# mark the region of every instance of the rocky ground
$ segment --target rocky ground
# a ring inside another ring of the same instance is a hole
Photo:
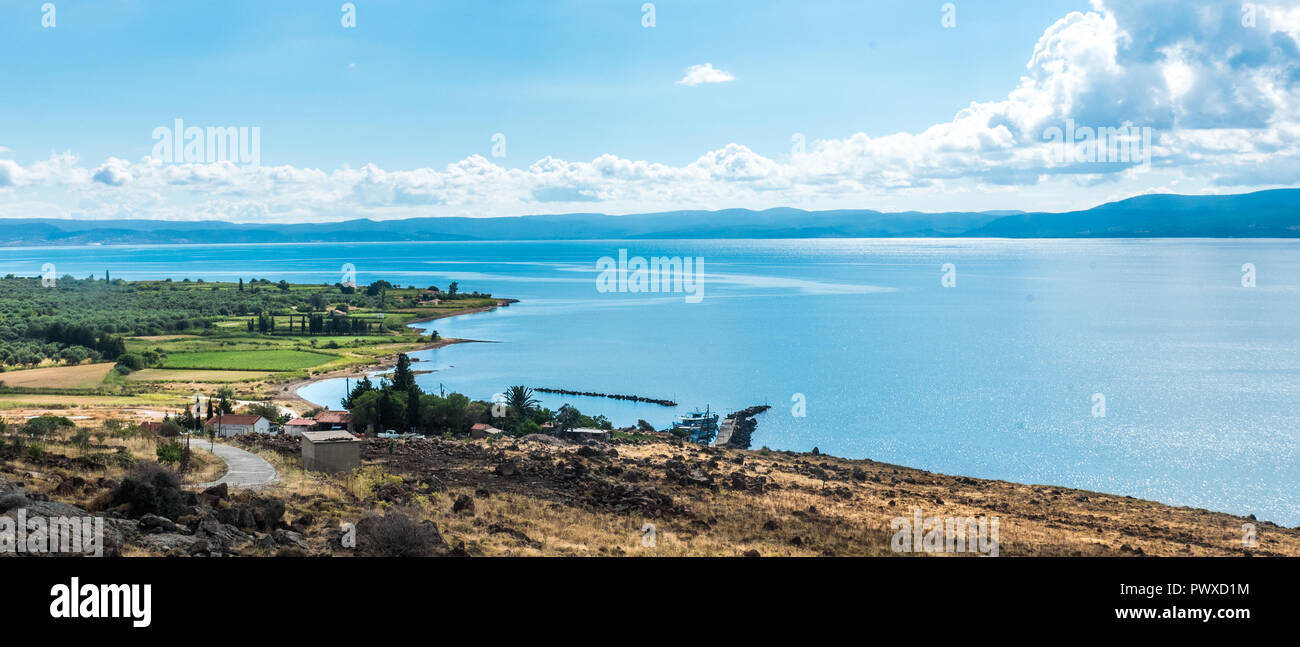
[[[300,448],[296,438],[241,436],[239,444],[268,458],[284,476],[283,482],[255,493],[215,491],[184,493],[183,510],[172,516],[138,515],[128,507],[110,505],[117,482],[76,474],[72,464],[57,484],[45,474],[40,487],[23,487],[22,473],[0,473],[0,514],[10,514],[19,507],[65,513],[78,506],[110,518],[116,554],[131,555],[611,555],[893,555],[891,521],[919,510],[924,516],[998,518],[1001,556],[1141,556],[1300,556],[1300,532],[1255,519],[1080,490],[942,475],[865,460],[848,460],[818,455],[705,447],[664,439],[577,445],[534,434],[517,440],[364,440],[362,471],[332,476],[303,472],[297,467]],[[1242,544],[1245,525],[1255,527],[1255,545]]]

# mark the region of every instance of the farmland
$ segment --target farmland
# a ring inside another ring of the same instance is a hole
[[[12,298],[0,299],[0,406],[9,411],[52,407],[91,411],[114,408],[175,412],[196,393],[210,393],[229,387],[238,401],[278,401],[300,407],[295,385],[317,376],[383,364],[395,355],[454,341],[423,334],[407,324],[498,306],[499,301],[488,295],[410,286],[400,287],[380,281],[368,286],[274,283],[267,279],[230,282],[60,279],[57,289],[43,289],[32,278],[0,277]]]
[[[169,354],[162,368],[175,369],[235,370],[244,371],[291,371],[313,367],[337,359],[337,356],[325,353],[283,349],[277,350],[225,351]]]

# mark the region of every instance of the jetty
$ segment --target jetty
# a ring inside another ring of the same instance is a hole
[[[712,444],[716,446],[726,446],[730,441],[736,426],[736,420],[733,416],[729,416],[720,423],[718,434]]]
[[[749,449],[753,432],[757,425],[757,421],[753,417],[770,409],[770,405],[758,405],[728,414],[719,425],[718,432],[712,443],[715,446],[723,446],[742,449]]]
[[[676,407],[677,403],[672,400],[651,398],[641,396],[620,394],[610,394],[595,392],[576,391],[563,389],[540,387],[533,387],[534,391],[544,393],[606,398],[612,399],[647,403],[670,407]]]

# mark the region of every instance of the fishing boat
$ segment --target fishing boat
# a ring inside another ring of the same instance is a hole
[[[680,417],[678,421],[673,423],[673,433],[692,442],[702,444],[710,444],[718,434],[719,426],[719,414],[711,412],[708,405],[703,412],[697,410]]]

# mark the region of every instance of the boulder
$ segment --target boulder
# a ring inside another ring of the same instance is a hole
[[[218,499],[225,500],[229,500],[229,491],[227,483],[220,483],[204,489],[201,494],[214,497]]]
[[[279,546],[286,546],[300,549],[304,551],[310,547],[304,540],[301,534],[288,530],[281,529],[274,532],[274,541]]]
[[[138,525],[139,529],[143,532],[175,532],[177,529],[177,525],[167,518],[152,514],[146,514],[140,518]]]
[[[20,489],[0,496],[0,515],[10,510],[25,507],[31,504],[31,501]]]
[[[473,498],[464,494],[458,496],[453,505],[453,513],[466,513],[472,516],[475,514],[475,506]]]
[[[209,544],[223,550],[235,544],[250,541],[251,537],[232,525],[222,523],[214,519],[208,519],[201,522],[195,530],[193,538],[209,540]]]
[[[164,553],[171,554],[176,551],[189,555],[193,546],[202,541],[191,536],[174,533],[160,533],[143,536],[138,543],[142,547]],[[208,544],[203,542],[203,548],[207,549]]]

